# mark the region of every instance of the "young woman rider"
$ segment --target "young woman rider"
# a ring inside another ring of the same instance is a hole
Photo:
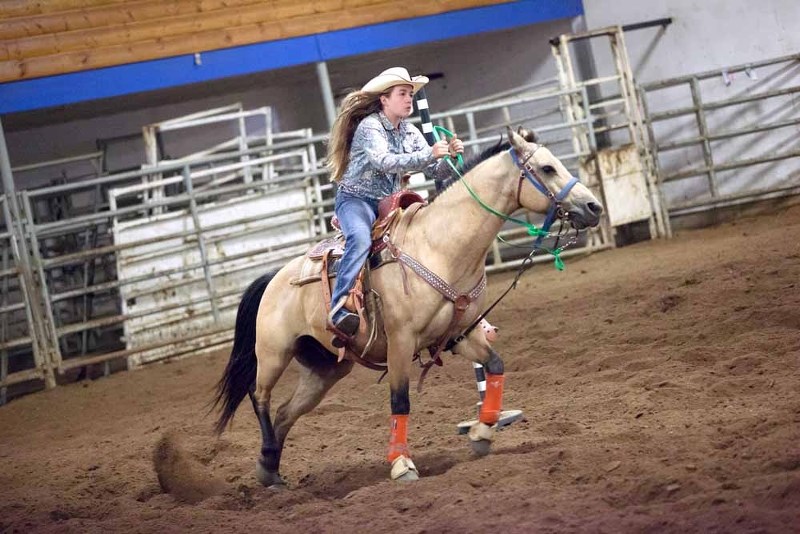
[[[401,189],[403,174],[423,171],[430,178],[444,177],[448,173],[443,156],[464,152],[463,142],[455,137],[448,142],[442,139],[431,147],[417,128],[405,120],[413,113],[413,93],[429,81],[425,76],[411,77],[404,67],[394,67],[386,70],[366,83],[361,90],[350,93],[344,99],[330,135],[327,164],[332,180],[338,184],[334,210],[346,241],[332,295],[329,325],[338,336],[348,338],[357,332],[360,320],[357,314],[345,308],[345,302],[358,274],[368,255],[371,244],[371,228],[377,217],[379,200]]]

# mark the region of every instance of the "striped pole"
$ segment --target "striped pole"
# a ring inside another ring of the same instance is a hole
[[[479,392],[480,401],[477,405],[477,409],[479,414],[485,396],[486,388],[486,377],[484,367],[478,363],[474,362],[472,363],[474,370],[476,379],[478,394]]]
[[[481,364],[474,362],[472,364],[474,369],[477,383],[477,387],[481,401],[482,402],[484,398],[486,389],[486,378],[484,368]]]
[[[422,132],[426,139],[429,145],[433,145],[436,141],[433,131],[433,126],[430,115],[428,99],[424,87],[422,87],[415,93],[414,98],[421,121]]]
[[[426,93],[424,87],[418,89],[414,96],[414,100],[421,120],[421,129],[424,136],[429,145],[431,146],[436,142],[436,138],[430,114],[429,105]],[[436,191],[438,194],[443,188],[443,183],[438,180],[434,180]]]

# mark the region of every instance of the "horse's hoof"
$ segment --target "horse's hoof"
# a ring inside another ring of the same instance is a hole
[[[270,489],[277,490],[286,489],[286,483],[281,477],[278,472],[269,471],[259,462],[257,462],[256,475],[257,480],[264,486]]]
[[[495,425],[491,426],[481,422],[477,422],[470,429],[468,434],[469,436],[473,452],[479,456],[485,456],[490,452],[492,440],[493,440],[495,432]]]
[[[395,481],[402,482],[413,482],[419,480],[419,474],[415,471],[408,471],[408,472],[395,479]]]
[[[492,442],[488,440],[480,440],[476,441],[471,441],[471,445],[473,453],[478,456],[485,456],[490,453],[491,447]]]
[[[284,491],[288,489],[288,486],[284,483],[286,482],[282,482],[277,484],[273,484],[267,487],[267,489],[272,490],[270,491],[280,492]]]
[[[391,475],[391,479],[397,481],[406,482],[417,481],[419,478],[419,474],[414,464],[410,458],[401,455],[392,462]]]

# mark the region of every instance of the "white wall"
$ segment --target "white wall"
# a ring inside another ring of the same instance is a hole
[[[642,83],[793,53],[800,51],[800,3],[796,0],[651,0],[583,0],[587,28],[594,29],[615,25],[624,25],[668,17],[673,17],[673,23],[664,30],[653,28],[629,32],[625,36],[632,67],[637,80]],[[598,68],[611,66],[600,57]]]
[[[799,85],[800,67],[797,63],[758,68],[755,72],[756,80],[738,72],[726,84],[722,74],[722,68],[800,53],[800,1],[796,0],[625,0],[584,0],[586,25],[590,29],[629,24],[672,16],[673,23],[665,28],[656,27],[628,32],[624,36],[635,79],[641,84],[699,72],[719,70],[719,74],[700,83],[700,92],[703,102],[710,102]],[[708,127],[713,133],[800,118],[800,97],[796,93],[707,112]],[[796,125],[711,143],[716,164],[771,154],[788,152],[800,148],[800,126]],[[722,172],[717,177],[720,194],[736,194],[746,191],[800,184],[800,161],[796,158]],[[705,175],[666,184],[665,191],[668,200],[673,206],[710,196]],[[661,153],[659,160],[663,174],[703,166],[703,156],[698,144],[690,148]],[[652,112],[691,106],[692,102],[688,86],[678,88],[648,92],[647,103]],[[694,116],[689,115],[655,124],[656,136],[660,142],[674,141],[699,135]],[[597,72],[601,76],[613,73],[613,64],[607,39],[593,39],[591,43]]]

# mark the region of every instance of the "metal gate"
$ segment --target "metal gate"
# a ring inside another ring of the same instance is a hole
[[[324,171],[317,166],[316,155],[321,138],[307,129],[285,133],[268,147],[263,140],[244,150],[224,151],[187,161],[167,162],[137,170],[75,181],[56,180],[55,184],[0,197],[5,229],[0,234],[3,256],[0,287],[0,402],[4,402],[8,387],[31,389],[55,386],[60,376],[70,380],[98,362],[109,372],[111,363],[117,368],[185,353],[193,348],[214,346],[230,340],[233,314],[244,286],[267,269],[277,267],[327,231]],[[158,324],[171,312],[183,316],[184,331],[152,337],[152,326]],[[286,235],[287,218],[300,219],[303,235]],[[282,199],[289,193],[299,200],[300,209],[286,206]],[[272,209],[244,208],[240,201],[255,205],[267,201]],[[5,150],[3,178],[11,177]],[[146,305],[157,297],[165,297],[155,305]],[[160,199],[146,193],[158,189]],[[133,272],[144,263],[148,269]],[[205,328],[196,327],[206,320]],[[251,180],[245,180],[245,168]]]
[[[669,213],[672,217],[800,194],[800,88],[800,53],[787,56],[718,69],[645,84],[640,87],[641,101],[645,103],[654,164],[667,202]]]
[[[574,91],[564,95],[564,106],[571,121],[577,121],[584,117],[588,108],[592,127],[585,132],[573,131],[575,147],[590,154],[581,160],[581,177],[594,176],[600,182],[610,228],[606,230],[612,234],[615,227],[638,221],[647,221],[651,237],[665,237],[670,235],[669,221],[664,210],[656,175],[649,152],[649,138],[629,62],[622,27],[616,26],[586,32],[562,35],[551,41],[551,48],[555,59],[562,88]],[[593,38],[595,44],[605,43],[609,46],[613,63],[613,72],[582,80],[576,69],[571,43]],[[583,89],[582,93],[574,92],[579,88]],[[588,104],[582,100],[589,99]]]

